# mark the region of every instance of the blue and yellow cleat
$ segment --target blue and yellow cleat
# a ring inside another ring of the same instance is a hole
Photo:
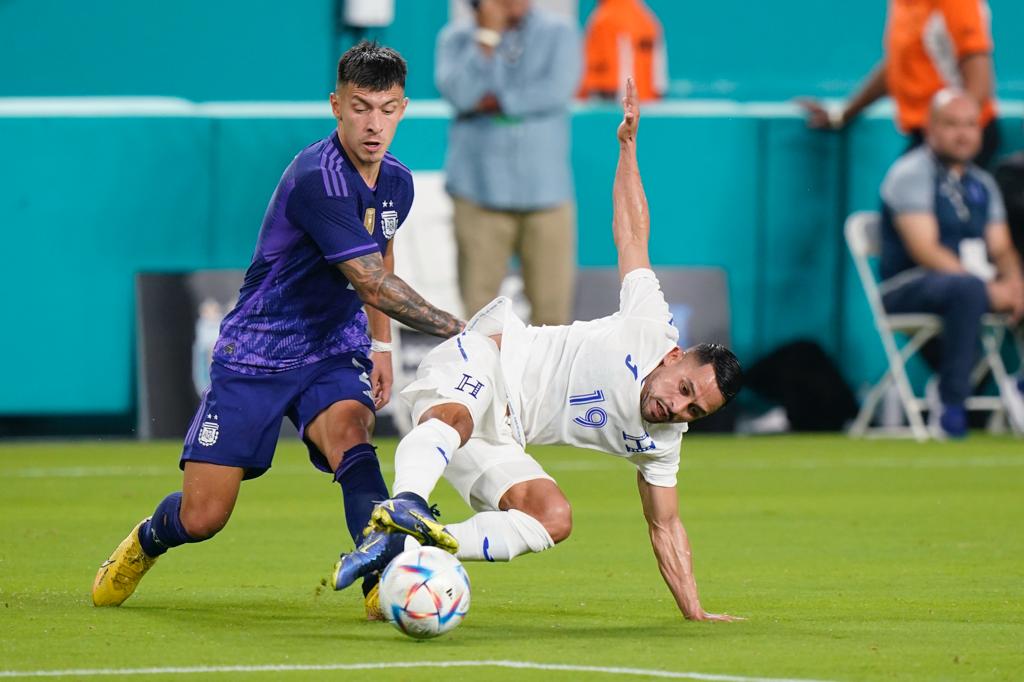
[[[437,515],[420,496],[411,493],[400,493],[399,495],[376,505],[371,515],[370,522],[376,530],[391,533],[402,533],[412,536],[422,545],[435,546],[454,554],[458,548],[458,541],[444,526],[435,520]]]
[[[150,557],[143,551],[138,535],[141,525],[150,519],[143,519],[119,545],[108,559],[101,566],[96,576],[92,589],[92,598],[95,606],[119,606],[133,593],[144,575],[157,562],[157,557]]]
[[[382,621],[386,620],[385,616],[380,606],[379,593],[379,581],[374,584],[364,596],[366,619],[368,621]]]
[[[403,551],[405,543],[405,535],[398,533],[393,534],[381,531],[371,531],[353,552],[342,554],[335,567],[333,578],[334,590],[341,590],[346,588],[358,579],[383,570],[392,559]]]

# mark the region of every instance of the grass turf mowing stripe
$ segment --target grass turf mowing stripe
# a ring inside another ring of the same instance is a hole
[[[1024,666],[1021,633],[1024,626],[1024,533],[1024,449],[1021,441],[976,434],[963,443],[851,442],[844,437],[694,438],[685,445],[679,493],[683,517],[699,562],[695,569],[707,607],[749,617],[744,623],[710,626],[684,622],[656,567],[629,462],[569,448],[538,447],[533,455],[554,474],[572,502],[576,524],[566,545],[504,566],[467,564],[475,585],[472,619],[449,636],[421,646],[385,626],[364,623],[362,595],[315,591],[339,551],[349,545],[335,484],[309,466],[302,443],[281,443],[273,471],[247,484],[227,530],[212,542],[175,551],[147,579],[125,609],[93,609],[87,591],[99,564],[130,527],[181,481],[177,466],[180,443],[116,443],[0,444],[0,670],[19,671],[279,664],[367,663],[413,661],[523,661],[754,677],[907,682],[942,680],[1019,680]],[[485,681],[655,680],[667,677],[477,666],[323,671],[205,673],[216,680],[323,679],[356,675],[382,681],[464,677]],[[13,471],[110,467],[114,475],[87,477],[10,477]],[[472,513],[450,486],[440,484],[435,499],[454,522]],[[147,674],[143,682],[186,680],[179,674]],[[394,440],[383,440],[380,456],[389,466]],[[125,468],[154,471],[159,464],[167,473],[133,477]],[[111,681],[122,674],[54,678]]]
[[[44,670],[32,671],[0,671],[0,678],[41,677],[154,675],[159,674],[199,674],[245,672],[314,672],[422,668],[461,668],[484,667],[590,673],[596,673],[715,682],[825,682],[820,680],[784,678],[771,678],[683,672],[622,667],[585,666],[566,664],[553,664],[500,660],[484,661],[435,661],[339,664],[246,665],[238,666],[195,666],[152,668]]]
[[[870,469],[960,469],[1015,468],[1024,467],[1024,456],[941,457],[869,457],[846,459],[805,459],[798,461],[780,461],[771,459],[731,458],[725,461],[695,462],[684,461],[682,469],[798,470],[863,468]],[[83,466],[79,467],[31,467],[11,470],[4,475],[13,478],[73,478],[154,476],[178,475],[173,468],[166,466],[133,467],[129,466]],[[607,471],[622,468],[615,460],[591,460],[584,458],[580,460],[545,460],[544,469],[551,471]],[[308,466],[286,466],[274,467],[275,475],[296,475],[311,472]],[[394,467],[388,463],[381,463],[382,472],[392,472]]]

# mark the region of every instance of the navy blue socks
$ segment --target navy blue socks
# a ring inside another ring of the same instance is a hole
[[[375,504],[389,497],[374,447],[365,442],[351,448],[345,452],[341,463],[334,474],[334,480],[340,484],[343,492],[346,523],[350,534],[357,546],[361,542],[363,530],[367,524]],[[150,519],[139,528],[139,539],[144,552],[151,557],[162,556],[169,548],[200,541],[187,533],[180,520],[182,492],[176,492],[169,495],[160,502]]]
[[[180,512],[182,493],[176,492],[169,495],[158,505],[151,518],[140,527],[139,534],[139,539],[144,552],[152,558],[161,555],[171,548],[182,544],[196,542],[185,530],[180,519]]]
[[[340,484],[343,493],[346,522],[350,534],[357,547],[362,540],[362,531],[366,526],[375,505],[389,497],[388,491],[382,475],[374,447],[367,443],[361,443],[351,448],[344,453],[342,461],[334,475],[334,480]]]

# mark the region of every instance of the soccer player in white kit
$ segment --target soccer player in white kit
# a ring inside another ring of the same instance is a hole
[[[621,279],[619,311],[609,317],[563,326],[527,327],[513,314],[509,300],[498,298],[474,316],[461,334],[444,342],[426,356],[414,381],[401,394],[411,405],[415,427],[397,446],[393,496],[376,507],[360,548],[341,557],[334,574],[335,589],[342,589],[367,573],[380,570],[409,543],[438,545],[465,560],[507,561],[525,552],[540,552],[567,538],[572,527],[570,505],[558,485],[524,449],[527,444],[568,444],[626,458],[635,465],[641,502],[660,571],[686,619],[732,621],[732,616],[708,613],[702,608],[693,574],[690,546],[678,512],[676,484],[681,439],[688,423],[718,410],[737,393],[741,372],[734,354],[718,344],[705,344],[684,350],[677,345],[678,333],[648,257],[649,215],[635,154],[639,112],[631,80],[623,100],[624,118],[618,129],[620,152],[615,178],[613,231]],[[435,521],[426,500],[443,475],[477,513],[466,521],[445,526]]]

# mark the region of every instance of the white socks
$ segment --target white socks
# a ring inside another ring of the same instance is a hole
[[[539,552],[554,546],[554,542],[542,524],[532,517],[518,510],[513,509],[505,511],[480,512],[464,522],[447,525],[447,530],[459,541],[459,547],[456,557],[462,560],[508,561],[527,552]]]
[[[540,522],[522,511],[514,510],[482,512],[463,522],[446,526],[459,542],[458,558],[464,560],[507,561],[526,552],[540,552],[555,545],[553,540]],[[427,501],[454,453],[460,447],[461,437],[455,429],[438,419],[431,419],[416,426],[400,441],[395,454],[395,477],[391,495],[412,491]]]
[[[412,492],[427,500],[443,473],[454,452],[460,447],[461,438],[458,432],[452,427],[438,419],[431,419],[416,426],[400,441],[395,454],[395,479],[392,488],[392,496],[404,492]]]

